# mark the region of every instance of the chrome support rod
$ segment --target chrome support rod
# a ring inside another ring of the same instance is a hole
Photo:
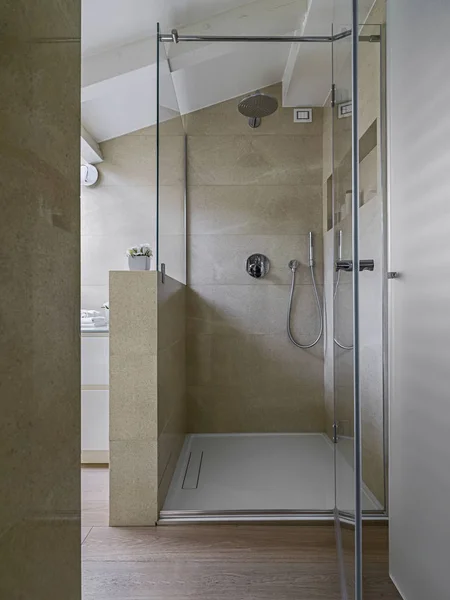
[[[338,34],[326,36],[223,36],[183,35],[179,35],[175,28],[170,34],[159,34],[159,42],[171,42],[175,43],[184,42],[262,42],[313,43],[326,43],[335,42],[351,36],[351,30],[346,30]],[[359,42],[380,42],[381,38],[379,35],[359,35]]]
[[[246,36],[213,36],[191,35],[178,35],[177,30],[173,30],[170,34],[160,34],[159,39],[162,42],[173,42],[177,43],[182,42],[285,42],[289,43],[298,42],[321,42],[329,43],[336,39],[332,36]],[[340,34],[337,40],[351,35],[351,31],[347,31]]]
[[[362,431],[360,345],[360,324],[359,317],[360,305],[359,268],[354,268],[353,273],[353,335],[354,339],[353,348],[353,390],[354,412],[354,499],[355,541],[354,546],[355,560],[354,600],[363,600],[363,577],[362,484]],[[359,58],[359,36],[351,35],[351,50],[352,60],[351,71],[352,111],[351,123],[352,153],[352,256],[355,265],[360,265],[359,214],[359,194],[360,188],[359,165],[359,92],[358,80]],[[352,0],[352,31],[357,32],[359,25],[359,0]]]

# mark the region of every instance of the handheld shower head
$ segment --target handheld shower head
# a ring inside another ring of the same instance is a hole
[[[338,233],[338,260],[342,260],[342,250],[343,238],[343,234],[342,230],[339,230]]]
[[[309,235],[309,266],[312,267],[314,266],[314,249],[313,238],[313,234],[310,230]]]

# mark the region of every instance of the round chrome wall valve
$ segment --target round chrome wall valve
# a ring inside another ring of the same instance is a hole
[[[261,278],[265,277],[268,273],[270,268],[270,261],[265,255],[261,254],[253,254],[249,256],[246,262],[246,268],[247,272],[251,277],[256,278]]]

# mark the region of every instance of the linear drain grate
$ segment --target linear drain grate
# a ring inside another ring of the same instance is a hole
[[[189,452],[189,456],[183,480],[182,489],[197,489],[199,481],[200,475],[203,459],[203,451],[196,450],[198,451]]]

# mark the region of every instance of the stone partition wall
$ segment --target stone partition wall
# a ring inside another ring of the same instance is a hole
[[[80,521],[80,331],[79,327],[80,231],[79,223],[80,151],[80,0],[17,0],[1,4],[0,104],[0,383],[0,598],[11,600],[27,599],[40,600],[48,599],[81,600]]]
[[[110,525],[115,526],[151,526],[155,524],[180,452],[185,432],[185,286],[168,277],[162,282],[160,272],[130,272],[124,271],[110,273]]]
[[[307,261],[308,255],[308,231],[314,231],[316,248],[316,272],[320,297],[322,292],[322,108],[313,108],[313,123],[293,123],[293,109],[281,107],[281,83],[263,90],[278,97],[280,107],[274,114],[264,119],[257,129],[250,128],[247,119],[237,111],[238,98],[186,115],[185,123],[188,139],[188,292],[187,325],[188,424],[190,432],[206,433],[243,432],[322,432],[324,427],[323,388],[323,352],[321,344],[310,350],[301,350],[291,345],[286,332],[286,316],[291,278],[288,262],[294,258],[300,261],[292,320],[293,330],[300,343],[310,342],[317,335],[319,324]],[[257,252],[266,254],[272,264],[268,276],[260,280],[251,278],[245,271],[246,257]]]

